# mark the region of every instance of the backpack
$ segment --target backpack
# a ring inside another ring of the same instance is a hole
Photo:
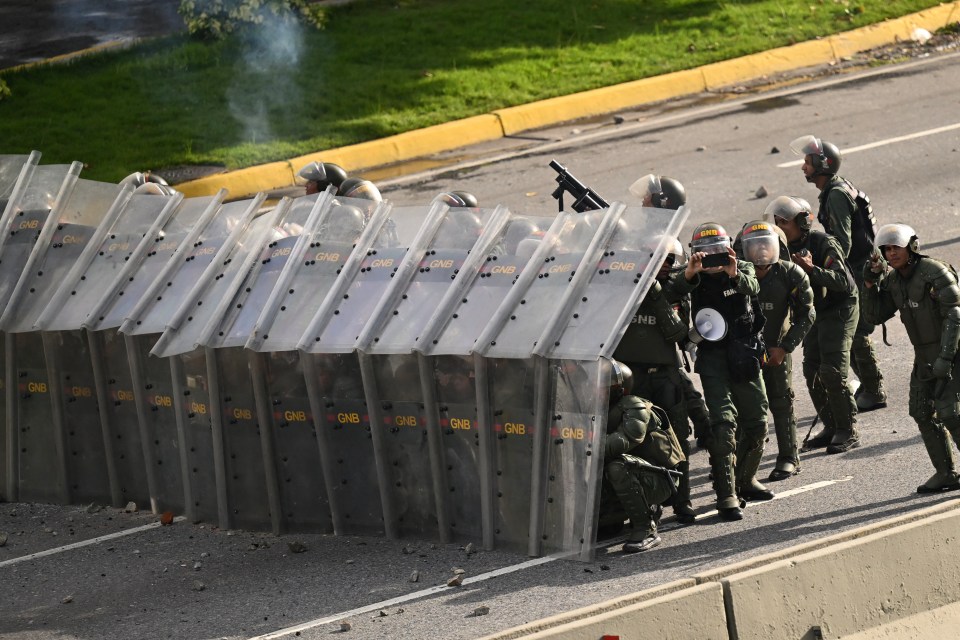
[[[851,246],[848,258],[850,264],[856,265],[866,260],[869,255],[874,251],[874,242],[878,225],[869,197],[861,190],[845,179],[841,178],[841,186],[847,193],[855,204],[857,211],[851,222]],[[822,225],[830,232],[828,219],[821,206],[818,218]]]

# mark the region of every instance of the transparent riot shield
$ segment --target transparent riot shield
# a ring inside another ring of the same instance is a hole
[[[492,529],[494,546],[526,553],[529,546],[531,515],[531,490],[535,440],[534,365],[533,359],[494,359],[482,361],[486,371],[486,407],[482,406],[479,429],[489,435],[492,463],[488,476],[481,474],[481,481],[492,482]]]
[[[255,385],[262,379],[262,386],[256,397],[261,429],[269,428],[272,436],[268,442],[272,447],[272,458],[277,480],[279,509],[286,531],[329,532],[333,530],[331,514],[318,443],[317,431],[309,402],[303,368],[298,350],[264,354],[248,352]],[[264,464],[269,468],[271,463],[267,457]]]
[[[298,345],[299,349],[315,353],[347,353],[354,349],[362,331],[384,293],[388,290],[394,274],[402,264],[409,248],[423,245],[440,223],[447,207],[439,204],[431,207],[394,207],[372,241],[362,261],[348,262],[308,326]]]
[[[538,531],[539,535],[530,539],[539,545],[541,554],[564,553],[585,561],[593,560],[602,476],[603,441],[606,429],[610,373],[611,369],[608,359],[594,361],[563,360],[550,362],[551,411],[548,432],[535,437],[535,455],[531,494],[535,509],[541,509],[532,521],[531,532]]]
[[[566,218],[563,214],[559,217],[512,216],[503,228],[495,244],[486,254],[471,251],[471,255],[482,259],[477,270],[462,269],[458,277],[466,280],[463,289],[449,290],[439,304],[417,343],[416,349],[428,355],[453,354],[468,354],[475,348],[478,338],[507,294],[528,267],[534,275],[538,272],[539,265],[529,266],[531,257],[553,224],[557,225],[551,237],[556,236]]]
[[[8,424],[13,425],[17,437],[12,451],[8,450],[8,473],[13,475],[13,483],[7,483],[11,499],[27,502],[45,502],[65,504],[70,500],[67,483],[66,438],[62,430],[62,422],[55,422],[53,415],[54,402],[50,399],[50,384],[41,333],[31,332],[13,335],[6,351],[8,372],[12,374],[16,392],[13,403],[8,402]]]
[[[7,398],[6,375],[0,375],[0,499],[10,502],[15,500],[8,493],[9,468],[7,458],[9,447],[8,441],[12,439],[12,434],[7,433],[7,425],[6,412]],[[8,334],[0,334],[0,362],[6,362],[6,346],[8,338]]]
[[[144,299],[159,274],[170,274],[179,264],[172,256],[187,254],[220,210],[225,192],[221,191],[216,196],[178,200],[175,210],[165,219],[157,219],[129,257],[124,257],[124,265],[108,285],[100,284],[100,292],[92,309],[83,322],[83,326],[95,330],[119,327],[131,315],[140,301]],[[92,279],[81,276],[81,281],[85,283]],[[159,196],[143,196],[155,199]],[[163,294],[153,293],[153,297]]]
[[[182,193],[170,196],[134,194],[115,221],[105,229],[98,242],[91,242],[81,258],[75,261],[48,304],[36,321],[36,327],[45,330],[78,329],[82,327],[106,289],[111,289],[121,285],[116,282],[139,245],[146,242],[145,237],[154,235],[153,226],[159,231],[183,200]]]
[[[311,411],[313,415],[318,449],[334,532],[339,535],[383,534],[385,530],[379,478],[382,474],[378,467],[374,453],[371,414],[368,412],[360,364],[356,354],[300,354]]]
[[[438,313],[437,305],[444,300],[448,306],[455,299],[453,295],[447,296],[448,291],[460,292],[469,282],[467,275],[478,272],[484,256],[491,252],[502,253],[502,247],[496,246],[509,217],[509,211],[504,208],[493,209],[448,208],[431,233],[421,233],[422,240],[418,246],[412,246],[371,315],[357,342],[357,347],[369,353],[409,353],[417,346],[419,339],[430,320]],[[425,231],[433,225],[425,224]]]
[[[97,502],[102,504],[113,502],[108,473],[108,464],[99,416],[89,344],[84,331],[42,332],[54,421],[65,434],[66,454],[66,473],[69,500],[73,503]],[[25,410],[20,414],[27,419],[34,420]]]
[[[156,411],[156,419],[148,425],[158,434],[156,455],[164,455],[172,467],[164,470],[171,483],[168,488],[162,481],[158,484],[171,501],[180,500],[184,510],[191,519],[217,523],[225,529],[229,526],[223,477],[225,464],[221,432],[212,419],[212,398],[215,392],[208,371],[208,354],[203,349],[164,359],[146,356],[156,336],[146,335],[132,338],[140,345],[145,375],[165,394],[156,400],[165,403],[172,397],[172,412]],[[179,488],[179,493],[172,489]]]
[[[235,320],[234,311],[242,312],[253,289],[254,282],[262,267],[268,267],[283,235],[277,224],[288,208],[290,200],[285,198],[276,209],[246,224],[242,230],[238,229],[219,249],[213,260],[209,261],[203,271],[198,273],[187,267],[171,278],[172,288],[179,279],[188,275],[194,277],[193,287],[176,301],[177,309],[164,319],[165,330],[152,351],[153,356],[164,357],[190,351],[201,345],[217,344],[225,335],[227,318]]]
[[[438,511],[443,510],[442,518],[438,512],[442,540],[447,526],[452,536],[480,541],[486,523],[481,511],[482,469],[487,470],[482,461],[481,434],[478,418],[476,374],[472,357],[458,356],[440,356],[426,359],[432,366],[426,369],[430,379],[423,381],[433,388],[423,390],[426,399],[433,390],[436,402],[426,402],[427,412],[435,411],[438,419],[435,425],[432,416],[428,415],[428,428],[436,428],[440,436],[440,451],[431,451],[431,455],[442,457],[434,467],[438,474],[444,474],[443,483],[433,485],[441,490],[437,492]]]
[[[4,211],[20,175],[28,162],[35,166],[39,161],[39,152],[34,151],[30,156],[22,155],[0,155],[0,215]]]
[[[360,360],[368,409],[371,419],[371,434],[380,485],[386,531],[389,538],[401,535],[436,536],[439,525],[434,493],[434,477],[431,471],[430,437],[425,418],[418,361],[415,355],[361,356]]]
[[[132,194],[133,187],[78,179],[41,229],[22,274],[11,293],[4,311],[0,316],[0,328],[12,332],[32,331],[39,317],[73,267],[101,241],[126,206]]]
[[[246,345],[249,349],[266,352],[277,352],[295,349],[321,304],[342,273],[357,273],[366,252],[388,220],[390,204],[338,197],[322,210],[315,227],[308,229],[309,239],[305,253],[300,260],[291,261],[264,305]]]
[[[82,166],[78,162],[68,167],[57,165],[29,167],[15,189],[0,221],[0,300],[5,309],[42,229],[54,210],[63,200],[77,179]]]
[[[653,208],[630,207],[624,209],[615,222],[614,231],[605,242],[602,251],[585,259],[585,263],[575,276],[565,298],[560,302],[558,311],[544,329],[533,352],[553,358],[593,359],[601,356],[610,357],[654,280],[668,250],[669,244],[678,234],[688,215],[686,206],[676,210]]]
[[[189,309],[183,307],[183,302],[196,287],[209,266],[214,263],[223,264],[249,226],[266,196],[261,193],[257,198],[224,204],[204,228],[187,235],[132,309],[120,327],[121,334],[138,335],[161,332],[172,326],[175,330],[189,315]]]
[[[524,358],[530,355],[535,346],[544,324],[555,313],[582,261],[592,246],[598,227],[598,212],[591,212],[592,215],[561,213],[556,222],[537,247],[529,261],[529,266],[523,270],[477,339],[475,350],[488,357]]]

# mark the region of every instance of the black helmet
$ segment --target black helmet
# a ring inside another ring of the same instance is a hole
[[[322,191],[332,184],[335,188],[339,188],[342,183],[347,179],[347,172],[341,167],[333,163],[323,162],[312,162],[297,172],[300,177],[309,183],[311,182],[316,183],[317,191]]]
[[[906,248],[911,252],[915,254],[919,254],[919,239],[914,229],[907,225],[899,223],[883,224],[877,231],[875,239],[875,247],[878,251],[882,251],[884,246],[891,245]]]
[[[475,208],[479,207],[477,198],[474,195],[464,191],[453,191],[449,192],[443,192],[439,194],[434,198],[434,202],[438,201],[442,202],[450,207],[462,207]]]
[[[612,368],[610,386],[610,404],[614,404],[624,397],[632,392],[633,380],[633,374],[630,368],[625,364],[616,360],[611,360]]]
[[[796,217],[799,228],[804,231],[808,231],[811,227],[813,217],[809,203],[803,198],[792,196],[779,196],[770,202],[764,210],[763,219],[768,222],[775,222],[774,218],[780,218],[786,220],[792,220]]]
[[[642,200],[644,206],[677,210],[686,203],[686,196],[684,187],[678,180],[664,176],[649,174],[634,182],[629,189],[632,194]]]
[[[837,175],[841,163],[842,157],[840,149],[833,144],[810,135],[806,135],[796,139],[790,143],[790,147],[797,155],[810,156],[812,165],[815,171],[813,175]]]
[[[726,252],[726,248],[731,246],[732,240],[724,227],[716,223],[708,222],[702,224],[695,228],[690,245],[692,252],[717,253],[721,253]]]
[[[746,260],[758,266],[765,266],[775,264],[780,257],[780,234],[784,233],[776,227],[773,223],[762,220],[754,220],[745,224],[742,230],[741,240],[743,254]]]
[[[370,181],[362,178],[352,177],[344,180],[340,185],[338,189],[338,195],[346,197],[371,200],[377,202],[382,202],[383,199],[377,187]]]

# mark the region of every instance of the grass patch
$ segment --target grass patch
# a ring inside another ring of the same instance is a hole
[[[523,103],[680,70],[846,30],[938,5],[937,0],[725,0],[542,0],[525,4],[511,0],[361,0],[329,10],[325,30],[265,28],[220,42],[193,41],[184,36],[158,39],[129,50],[106,52],[61,65],[12,70],[0,74],[11,94],[0,101],[0,153],[23,153],[40,148],[46,162],[87,162],[86,178],[114,181],[133,171],[185,164],[218,164],[238,168],[373,139]]]

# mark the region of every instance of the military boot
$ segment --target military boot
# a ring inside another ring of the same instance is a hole
[[[827,454],[837,454],[849,451],[860,446],[860,442],[856,427],[856,423],[852,422],[849,428],[837,429],[826,450]]]
[[[800,473],[800,466],[797,441],[796,423],[791,409],[789,418],[774,419],[778,448],[778,455],[775,467],[769,475],[768,481],[780,481]]]
[[[762,443],[761,446],[739,452],[737,457],[736,476],[738,484],[737,492],[741,499],[751,501],[762,501],[774,499],[774,493],[768,489],[757,480],[756,476],[763,454]]]
[[[692,524],[696,519],[696,514],[692,506],[690,496],[689,462],[684,461],[677,466],[677,470],[683,474],[679,480],[676,496],[674,496],[673,509],[677,522],[684,524]],[[689,447],[686,442],[682,442],[681,446],[684,450],[685,456]]]
[[[936,471],[925,483],[917,487],[917,493],[924,494],[956,490],[960,490],[960,479],[956,470],[954,458],[949,439],[946,435],[946,431],[941,429],[933,430],[925,429],[920,432],[926,449]]]
[[[774,468],[770,473],[768,477],[768,481],[782,481],[800,473],[801,471],[799,462],[794,460],[778,457]]]
[[[855,395],[855,399],[857,407],[860,412],[866,412],[887,407],[887,396],[881,385],[876,391],[867,390],[862,384],[858,389]]]
[[[837,431],[831,426],[824,425],[822,430],[811,438],[805,441],[803,445],[803,450],[809,450],[827,447],[832,441]]]
[[[735,486],[734,468],[732,455],[714,456],[712,469],[714,485],[717,497],[717,503],[718,513],[721,519],[731,521],[742,520],[743,514],[740,501],[736,495]]]

